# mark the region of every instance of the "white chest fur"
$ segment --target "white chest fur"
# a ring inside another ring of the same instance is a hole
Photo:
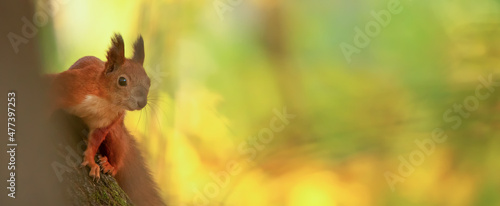
[[[66,109],[67,112],[77,116],[83,119],[83,120],[87,125],[90,129],[101,128],[108,126],[118,117],[119,113],[123,110],[118,107],[107,100],[93,95],[87,95],[83,101],[79,104],[70,108]]]

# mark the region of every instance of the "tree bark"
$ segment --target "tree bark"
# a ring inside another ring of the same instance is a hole
[[[88,174],[90,168],[86,167],[84,168],[75,168],[73,172],[65,174],[65,180],[67,180],[67,185],[66,195],[68,198],[68,203],[75,206],[80,205],[133,205],[125,192],[119,186],[114,178],[109,175],[102,174],[100,180],[97,182],[92,179]]]

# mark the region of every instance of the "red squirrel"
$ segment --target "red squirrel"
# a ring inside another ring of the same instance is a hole
[[[49,78],[51,82],[50,91],[53,102],[53,111],[61,109],[82,119],[89,128],[87,148],[84,153],[84,159],[81,165],[90,167],[89,175],[99,181],[101,171],[115,176],[118,183],[136,205],[164,205],[158,193],[156,186],[144,161],[134,139],[128,132],[123,123],[125,111],[139,110],[145,107],[150,86],[150,80],[143,67],[144,57],[144,44],[141,35],[134,44],[133,58],[129,59],[124,57],[124,43],[121,35],[117,34],[112,38],[112,44],[107,53],[107,61],[103,62],[96,57],[90,56],[83,57],[77,61],[66,71],[56,74],[50,74]],[[97,164],[94,159],[98,150],[100,153]],[[146,185],[151,186],[146,188],[140,185]],[[136,190],[140,186],[141,190]]]

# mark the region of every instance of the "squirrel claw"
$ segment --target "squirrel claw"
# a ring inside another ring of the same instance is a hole
[[[103,156],[98,156],[98,160],[99,164],[102,168],[100,169],[106,174],[112,174],[110,175],[115,176],[116,172],[115,168],[109,163],[107,157]]]
[[[80,164],[80,168],[82,168],[88,165],[89,163],[89,162],[85,160],[86,161],[84,161]]]
[[[107,157],[105,156],[98,155],[98,163],[103,163],[107,162]]]
[[[98,183],[99,182],[100,176],[100,169],[99,165],[95,164],[96,165],[91,166],[90,173],[89,171],[89,176],[91,176],[95,182],[96,178]]]

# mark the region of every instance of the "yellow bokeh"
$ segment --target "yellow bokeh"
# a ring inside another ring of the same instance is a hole
[[[145,69],[152,82],[146,109],[126,113],[126,126],[136,138],[166,202],[171,205],[306,206],[431,205],[500,205],[497,192],[500,187],[500,179],[497,174],[500,143],[498,139],[499,95],[482,81],[499,68],[500,40],[500,6],[497,1],[483,0],[473,3],[465,1],[399,1],[403,9],[401,13],[393,14],[377,35],[366,35],[366,45],[356,46],[364,37],[356,31],[376,30],[381,12],[386,11],[391,0],[335,1],[198,1],[150,0],[125,2],[116,0],[100,1],[67,0],[59,4],[48,25],[40,29],[41,50],[44,64],[48,73],[64,71],[79,58],[89,55],[104,59],[112,33],[121,33],[125,41],[125,55],[131,57],[132,42],[141,34],[145,42]],[[413,164],[410,155],[421,151],[425,159],[407,176],[401,172],[401,157]],[[435,148],[428,155],[417,142],[428,141],[437,127],[448,136],[447,140],[424,146]],[[478,106],[466,114],[458,112],[476,94],[478,85],[483,85],[479,92],[491,92],[487,99],[478,99]],[[349,62],[341,48],[342,43],[354,45],[360,51],[353,53]],[[399,178],[393,183],[385,176],[388,172]]]

